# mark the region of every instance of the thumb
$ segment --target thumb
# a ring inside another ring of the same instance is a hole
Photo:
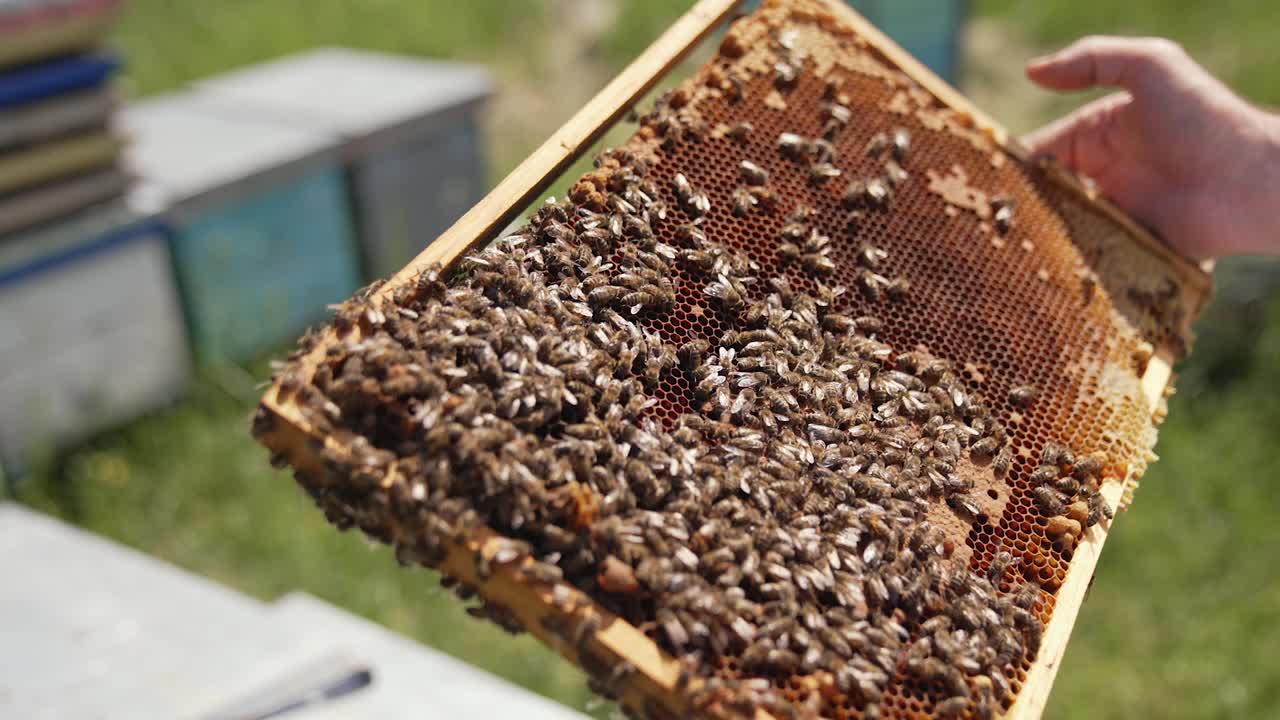
[[[1041,86],[1054,90],[1079,90],[1101,85],[1121,87],[1137,95],[1149,90],[1151,86],[1169,75],[1182,51],[1175,43],[1159,38],[1130,38],[1103,36],[1090,36],[1077,41],[1059,52],[1033,60],[1025,67],[1028,77]]]

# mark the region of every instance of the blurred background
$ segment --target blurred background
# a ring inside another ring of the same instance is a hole
[[[490,624],[471,620],[429,571],[400,569],[389,550],[332,529],[285,472],[273,471],[246,428],[271,356],[282,356],[299,332],[363,281],[392,273],[496,183],[689,6],[688,0],[300,0],[0,0],[0,453],[6,473],[0,500],[7,498],[262,601],[301,591],[587,714],[605,717],[612,708],[591,702],[582,675],[529,637],[511,639]],[[1280,265],[1263,259],[1221,263],[1218,296],[1199,323],[1196,351],[1183,365],[1153,467],[1112,533],[1048,705],[1047,718],[1260,718],[1280,715],[1280,584],[1274,562],[1280,550]],[[1170,36],[1249,100],[1280,106],[1280,4],[1267,0],[1109,2],[1105,0],[882,0],[853,3],[1014,131],[1022,133],[1088,99],[1050,97],[1022,79],[1024,60],[1089,33]],[[5,556],[3,588],[48,558],[32,544],[29,566]],[[16,665],[36,648],[0,643],[0,667]]]

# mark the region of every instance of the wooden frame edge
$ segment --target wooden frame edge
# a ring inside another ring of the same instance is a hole
[[[1055,596],[1055,608],[1045,628],[1040,650],[1013,704],[1005,716],[1008,720],[1033,720],[1040,717],[1043,713],[1081,607],[1088,594],[1102,549],[1114,520],[1105,520],[1088,530],[1074,550],[1065,578]],[[1150,361],[1141,380],[1142,393],[1155,412],[1172,378],[1173,350],[1163,347]],[[1119,507],[1121,497],[1132,478],[1127,476],[1120,482],[1109,482],[1100,491],[1112,507]]]

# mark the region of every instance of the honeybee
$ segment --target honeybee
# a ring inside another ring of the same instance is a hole
[[[622,299],[628,292],[627,288],[614,285],[604,285],[592,289],[588,294],[588,299],[593,303],[611,303]]]
[[[681,367],[687,371],[692,371],[710,350],[710,343],[703,339],[699,339],[688,342],[681,346],[677,353]]]
[[[899,162],[903,162],[911,147],[911,135],[905,128],[897,128],[892,131],[891,139],[893,156]]]
[[[788,242],[782,242],[776,248],[776,252],[778,256],[780,264],[784,267],[799,258],[801,254],[801,248],[794,243]]]
[[[946,499],[947,505],[963,520],[967,522],[976,522],[982,513],[981,506],[976,503],[971,497],[965,494],[951,494]]]
[[[1029,611],[1040,601],[1040,590],[1039,586],[1032,582],[1027,582],[1020,586],[1015,592],[1012,598],[1014,606]]]
[[[1074,457],[1072,452],[1067,448],[1059,444],[1050,442],[1046,443],[1042,451],[1040,461],[1042,465],[1070,465],[1074,463]]]
[[[673,184],[676,196],[683,206],[691,206],[697,194],[691,184],[683,173],[676,173],[673,179]],[[621,234],[621,231],[615,234]]]
[[[858,286],[865,296],[869,299],[875,301],[880,300],[884,293],[886,287],[889,283],[888,279],[880,275],[869,270],[864,270],[858,274],[857,282]]]
[[[275,416],[262,406],[258,406],[255,410],[251,417],[251,432],[255,438],[261,438],[273,431],[275,427]],[[273,467],[275,466],[273,456]]]
[[[872,316],[860,316],[853,321],[859,331],[868,334],[874,334],[883,331],[883,323],[879,318]]]
[[[836,147],[828,140],[824,138],[815,138],[807,144],[806,151],[811,158],[816,162],[821,163],[830,163],[834,161],[837,155]]]
[[[1100,522],[1104,517],[1110,519],[1114,517],[1114,509],[1109,505],[1101,494],[1096,492],[1089,495],[1088,502],[1089,512],[1087,525],[1092,526]]]
[[[804,242],[804,251],[811,253],[828,251],[831,241],[830,237],[815,230],[811,230]]]
[[[800,658],[796,653],[789,650],[775,648],[768,651],[765,660],[764,665],[773,672],[784,674],[791,674],[796,670],[800,663]]]
[[[875,208],[883,208],[888,205],[892,196],[892,192],[886,183],[882,180],[878,178],[872,178],[866,182],[866,197],[870,205]]]
[[[758,202],[756,197],[746,188],[741,187],[734,190],[733,195],[733,215],[739,217],[745,216]]]
[[[612,555],[607,555],[602,562],[597,577],[597,582],[601,589],[608,593],[619,594],[632,594],[639,591],[640,585],[631,566]]]
[[[645,308],[660,308],[667,305],[668,296],[662,293],[653,292],[653,287],[649,286],[644,289],[626,294],[620,300],[621,304],[629,309],[630,314],[635,315]]]
[[[1034,386],[1028,385],[1021,385],[1011,389],[1009,393],[1009,401],[1016,407],[1026,408],[1032,404],[1037,398],[1039,394],[1038,390]]]
[[[892,280],[886,288],[886,290],[891,300],[898,302],[905,300],[909,294],[911,286],[909,281],[904,278],[899,277]]]
[[[874,270],[879,268],[884,260],[888,257],[888,253],[882,249],[866,243],[859,251],[857,257],[859,263],[865,267]]]
[[[744,90],[745,84],[742,78],[731,70],[726,76],[726,81],[728,84],[728,94],[731,101],[736,102],[740,101],[744,96]]]
[[[1043,485],[1054,482],[1060,477],[1060,471],[1057,465],[1042,465],[1032,472],[1029,478],[1030,482],[1036,485]]]
[[[282,373],[279,378],[278,383],[278,394],[281,399],[285,399],[298,391],[303,384],[302,377],[295,371],[290,370]]]
[[[809,175],[809,183],[816,185],[821,185],[841,175],[841,171],[829,162],[819,162],[810,166]]]
[[[741,289],[722,274],[718,279],[704,288],[704,292],[709,296],[720,300],[727,311],[734,312],[741,309],[745,304],[745,298]]]
[[[862,180],[854,180],[847,185],[842,198],[842,204],[849,209],[865,207],[868,203],[866,182]]]
[[[883,154],[889,147],[891,142],[887,133],[881,132],[877,132],[870,138],[865,147],[866,154],[874,158]]]
[[[1045,516],[1052,517],[1064,514],[1066,510],[1064,503],[1056,490],[1050,486],[1044,485],[1040,485],[1033,489],[1033,496],[1039,509]]]
[[[780,201],[777,193],[768,187],[749,187],[749,191],[759,206],[767,212],[771,213],[775,211]]]
[[[899,185],[907,181],[910,177],[909,173],[900,165],[895,161],[891,159],[885,163],[886,178],[891,185]]]
[[[823,133],[827,137],[834,136],[837,132],[847,126],[851,118],[852,114],[849,108],[837,102],[829,102],[822,105],[827,116]]]
[[[676,230],[676,239],[681,242],[691,245],[695,248],[699,248],[707,243],[706,235],[696,222],[683,224]]]
[[[1013,210],[1011,206],[1004,206],[996,210],[993,216],[994,225],[997,231],[1001,234],[1007,234],[1011,228],[1013,221]]]
[[[1080,490],[1080,482],[1073,477],[1062,477],[1054,483],[1054,488],[1069,498],[1074,497]]]
[[[843,335],[856,328],[855,321],[847,316],[835,313],[831,313],[823,317],[821,322],[823,329],[837,335]]]
[[[1073,476],[1078,480],[1083,481],[1095,476],[1101,472],[1105,464],[1103,457],[1097,454],[1093,454],[1084,457],[1078,458],[1073,466],[1072,471]]]
[[[752,124],[746,121],[742,121],[733,125],[724,135],[740,143],[745,143],[754,129]]]
[[[560,582],[563,578],[563,572],[558,566],[543,562],[532,562],[524,565],[519,569],[521,576],[526,582],[546,584],[552,584]]]
[[[697,217],[704,216],[710,209],[710,199],[704,192],[697,192],[692,195],[687,204],[687,208],[692,216]]]
[[[990,458],[998,452],[999,448],[999,443],[994,437],[988,436],[975,441],[970,447],[970,454],[978,458]]]
[[[797,134],[788,132],[784,132],[779,135],[777,145],[784,155],[794,159],[802,157],[806,152],[808,143],[803,137]]]
[[[834,272],[836,268],[834,261],[824,252],[815,252],[813,253],[807,253],[802,256],[802,264],[807,271],[820,275],[828,275]]]
[[[1004,576],[1008,570],[1017,567],[1020,561],[1008,552],[1002,550],[995,555],[987,572],[987,578],[993,585],[997,585],[1002,581]]]
[[[486,549],[477,553],[474,559],[478,577],[483,580],[490,578],[494,565],[506,565],[528,554],[532,550],[528,543],[503,538],[496,543],[495,547]]]
[[[970,709],[972,703],[968,697],[954,696],[937,703],[934,707],[934,712],[937,717],[942,718],[957,718],[961,716]]]
[[[693,269],[700,272],[710,272],[714,266],[715,260],[713,255],[705,251],[686,248],[681,250],[678,256],[681,262]]]
[[[774,64],[774,72],[775,84],[783,88],[789,87],[795,83],[798,76],[798,70],[794,65],[787,61],[780,61]]]
[[[769,176],[768,172],[754,163],[748,160],[742,160],[739,166],[739,173],[742,178],[748,185],[757,186],[761,186],[767,184]]]

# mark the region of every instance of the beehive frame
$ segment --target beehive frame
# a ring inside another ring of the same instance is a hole
[[[619,693],[624,703],[650,711],[655,717],[723,714],[723,707],[692,708],[688,694],[677,688],[681,667],[642,632],[604,609],[586,595],[567,585],[569,602],[552,603],[552,587],[523,581],[516,564],[498,567],[482,580],[475,561],[497,534],[484,530],[454,540],[440,570],[479,591],[480,595],[511,610],[519,624],[580,666],[607,666],[626,660],[637,669],[630,682]],[[493,237],[668,71],[735,10],[736,0],[702,0],[448,231],[375,293],[381,298],[434,264],[446,266]],[[1081,602],[1086,594],[1109,524],[1105,523],[1090,530],[1076,547],[1065,578],[1057,592],[1055,609],[1045,629],[1043,644],[1007,716],[1015,718],[1038,717],[1043,709]],[[1003,151],[1020,162],[1030,162],[1026,152],[1004,130],[839,0],[824,0],[831,14],[861,36],[871,47],[945,105],[969,117],[976,128],[988,134]],[[335,439],[318,434],[275,386],[263,397],[264,425],[261,441],[293,465],[304,484],[326,485],[328,471],[320,458],[321,449],[338,450]],[[1127,235],[1165,263],[1180,280],[1181,300],[1193,316],[1207,296],[1211,282],[1200,269],[1168,250],[1162,243],[1093,193],[1072,175],[1049,167],[1050,178],[1091,203],[1127,231]],[[1151,406],[1158,408],[1172,376],[1173,347],[1158,347],[1142,378],[1142,390]],[[581,627],[585,617],[595,617],[582,644],[572,642],[551,628]],[[300,365],[308,378],[334,336],[328,334]],[[1102,493],[1113,506],[1120,502],[1125,484],[1107,483]],[[394,465],[385,483],[397,480]]]

